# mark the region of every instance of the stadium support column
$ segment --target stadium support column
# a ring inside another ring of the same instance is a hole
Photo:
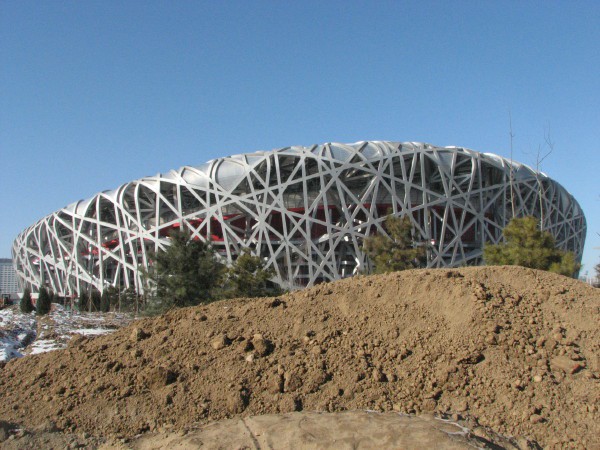
[[[104,274],[102,244],[102,238],[100,221],[102,212],[100,202],[101,197],[102,196],[98,195],[96,201],[96,238],[98,257],[98,271],[99,283],[100,285],[98,290],[102,293],[104,289]]]

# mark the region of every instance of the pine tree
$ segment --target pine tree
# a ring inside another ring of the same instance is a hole
[[[90,308],[92,312],[98,312],[100,311],[101,303],[101,295],[99,291],[95,290],[93,290],[90,296]]]
[[[110,311],[110,294],[106,288],[102,293],[101,298],[100,307],[100,311],[105,313]]]
[[[49,313],[51,309],[51,299],[49,294],[45,287],[41,287],[39,291],[38,298],[36,304],[36,314],[40,316],[45,315]]]
[[[121,293],[118,288],[113,286],[109,286],[104,290],[103,295],[105,295],[108,300],[109,304],[108,310],[120,311],[120,301]]]
[[[269,279],[273,277],[274,273],[274,269],[266,269],[263,261],[257,256],[252,256],[248,251],[244,251],[238,257],[234,263],[227,271],[227,281],[230,286],[226,294],[229,297],[261,297],[281,294],[281,289],[275,286],[269,286]]]
[[[25,288],[23,294],[23,295],[20,301],[20,311],[25,314],[28,314],[32,312],[35,308],[34,308],[31,296],[31,292],[29,288]]]
[[[404,270],[422,267],[426,267],[426,247],[417,243],[413,238],[414,231],[409,216],[400,217],[389,214],[385,221],[384,226],[389,236],[379,234],[368,237],[364,241],[364,250],[374,267],[373,273],[381,273]]]
[[[132,286],[121,291],[120,295],[121,299],[121,311],[137,312],[138,308],[138,294]]]
[[[89,297],[87,293],[83,290],[79,293],[78,310],[81,312],[87,312],[89,307]]]
[[[573,277],[581,266],[575,260],[575,255],[571,252],[565,252],[556,248],[553,236],[549,232],[538,230],[538,220],[534,217],[526,217],[522,218],[513,218],[503,231],[505,242],[497,245],[485,245],[484,250],[484,260],[487,265],[517,265],[530,268],[549,271]]]
[[[189,306],[212,301],[215,296],[215,289],[221,286],[225,268],[217,259],[214,249],[207,243],[197,240],[191,240],[189,235],[183,232],[177,231],[171,233],[170,238],[171,244],[163,251],[155,254],[152,268],[144,274],[145,281],[149,291],[147,312],[151,314],[160,313],[171,308]]]

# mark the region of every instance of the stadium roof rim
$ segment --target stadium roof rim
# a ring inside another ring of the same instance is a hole
[[[387,146],[393,146],[402,151],[406,146],[406,151],[415,150],[461,150],[467,153],[478,154],[503,166],[512,166],[515,171],[525,169],[531,175],[539,174],[545,178],[550,178],[545,172],[537,171],[528,165],[488,152],[482,152],[459,146],[438,146],[428,143],[416,141],[407,141],[403,142],[397,141],[369,140],[349,143],[330,142],[308,146],[296,145],[283,147],[270,150],[261,150],[250,153],[242,153],[211,159],[199,165],[185,165],[167,172],[160,172],[155,175],[144,176],[132,181],[123,184],[116,188],[105,190],[98,193],[111,197],[118,195],[119,190],[124,186],[138,181],[156,179],[168,179],[186,169],[193,169],[202,173],[207,176],[214,176],[218,174],[206,172],[216,164],[228,161],[239,162],[245,158],[255,156],[261,158],[270,154],[287,152],[308,153],[323,157],[318,153],[328,147],[352,149],[358,153],[361,149],[370,144],[383,144],[378,150],[389,151]],[[63,209],[71,210],[81,204],[85,204],[95,198],[99,194],[94,194],[88,198],[82,199],[67,205]],[[572,194],[561,185],[566,192]],[[253,164],[248,164],[249,169]],[[560,184],[553,179],[554,183]]]
[[[535,178],[539,175],[546,179],[550,179],[567,194],[574,198],[573,194],[560,183],[541,171],[537,171],[528,165],[488,152],[481,152],[464,147],[456,146],[438,146],[429,143],[417,141],[402,141],[368,140],[351,143],[330,142],[308,146],[294,145],[268,150],[261,150],[250,153],[240,153],[211,159],[199,165],[186,165],[164,172],[160,172],[155,175],[144,176],[124,183],[115,188],[101,191],[86,198],[75,201],[59,209],[74,212],[82,208],[87,208],[92,201],[99,195],[103,195],[115,201],[120,192],[127,186],[142,181],[146,182],[159,179],[170,179],[177,178],[182,171],[192,169],[201,173],[207,177],[217,178],[217,174],[206,171],[216,165],[225,162],[239,162],[244,158],[255,156],[261,158],[273,154],[287,152],[310,154],[323,157],[317,153],[328,147],[352,149],[357,152],[369,145],[380,145],[379,150],[389,152],[388,146],[396,147],[399,151],[429,150],[433,151],[456,150],[471,154],[481,155],[488,161],[501,168],[513,166],[515,181],[522,177],[529,178]],[[20,234],[34,228],[49,215],[47,214],[21,232]],[[247,164],[248,169],[252,169],[252,164]],[[582,208],[577,204],[578,210]]]

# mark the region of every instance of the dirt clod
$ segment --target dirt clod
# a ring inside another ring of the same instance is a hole
[[[131,340],[134,342],[138,342],[149,337],[147,333],[143,330],[137,327],[134,327],[131,332]]]
[[[579,361],[575,361],[570,358],[566,356],[557,356],[550,361],[550,364],[553,368],[564,371],[568,374],[573,374],[575,373],[584,367]]]

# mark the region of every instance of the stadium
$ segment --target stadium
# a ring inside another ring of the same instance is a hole
[[[362,250],[363,239],[374,233],[386,233],[383,224],[388,213],[409,217],[415,229],[415,244],[427,247],[427,267],[451,267],[481,264],[483,244],[501,242],[503,229],[511,218],[532,215],[540,218],[543,228],[554,236],[558,247],[575,253],[577,260],[581,261],[586,231],[585,217],[578,203],[561,185],[544,174],[496,155],[455,147],[438,147],[423,143],[370,141],[351,144],[330,143],[308,147],[296,146],[219,158],[198,166],[189,166],[127,183],[117,188],[74,203],[43,218],[19,234],[13,245],[13,261],[22,288],[29,287],[35,293],[42,285],[66,298],[93,289],[102,291],[109,286],[143,291],[142,269],[151,264],[152,254],[169,245],[169,233],[175,229],[185,230],[195,239],[211,242],[224,262],[231,263],[245,249],[262,258],[267,266],[274,269],[274,282],[289,290],[350,276],[369,269],[369,262]]]

